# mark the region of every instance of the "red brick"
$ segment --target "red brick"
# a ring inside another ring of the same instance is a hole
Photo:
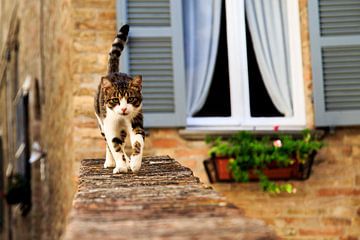
[[[183,160],[179,161],[181,164],[191,169],[195,169],[197,164],[196,161],[192,160]]]
[[[180,149],[175,151],[175,158],[179,158],[193,156],[198,156],[204,158],[208,157],[208,150],[207,148],[199,149],[192,149],[186,148],[188,149]],[[203,159],[198,159],[201,160]]]
[[[355,178],[355,184],[358,186],[360,186],[360,175],[357,175]]]
[[[341,237],[340,240],[358,240],[359,238],[355,236],[344,236],[346,237]]]
[[[352,146],[350,145],[345,145],[347,146],[343,146],[342,151],[343,155],[346,156],[351,156],[352,152]]]
[[[171,148],[178,147],[182,145],[177,139],[154,139],[152,142],[152,146],[155,148]]]
[[[150,132],[150,136],[153,138],[167,138],[171,137],[176,136],[178,135],[178,131],[175,129],[152,129]]]
[[[321,237],[328,236],[339,236],[343,234],[343,228],[338,228],[331,227],[327,228],[305,228],[299,229],[299,235],[304,236],[323,236]]]
[[[76,8],[89,8],[100,9],[98,8],[107,9],[114,9],[115,7],[114,5],[115,1],[107,1],[89,0],[85,1],[81,0],[73,0],[72,3],[72,5]]]
[[[103,11],[99,13],[99,19],[102,20],[114,20],[114,22],[116,18],[116,14],[115,11]]]
[[[337,217],[325,217],[327,218],[323,218],[322,221],[325,224],[323,225],[340,226],[350,226],[351,224],[351,219],[347,218]]]
[[[360,189],[352,188],[324,188],[319,190],[318,191],[318,196],[324,197],[339,196],[343,195],[344,196],[359,196],[360,194]]]

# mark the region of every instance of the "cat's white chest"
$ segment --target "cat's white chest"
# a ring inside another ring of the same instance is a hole
[[[117,131],[120,129],[124,129],[128,130],[131,125],[130,121],[124,116],[123,116],[108,109],[106,116],[103,121],[104,123],[104,128],[108,128],[110,130]]]

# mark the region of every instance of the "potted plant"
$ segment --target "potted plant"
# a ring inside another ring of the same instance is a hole
[[[227,140],[220,138],[208,138],[207,141],[211,146],[210,153],[212,162],[214,166],[216,179],[218,181],[234,181],[243,182],[259,180],[263,190],[274,193],[285,192],[295,192],[291,184],[277,184],[270,180],[308,179],[315,154],[324,144],[319,140],[308,130],[304,130],[300,138],[296,138],[288,134],[276,134],[272,137],[268,136],[259,137],[249,132],[242,131],[233,135]]]

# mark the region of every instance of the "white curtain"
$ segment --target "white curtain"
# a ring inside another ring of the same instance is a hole
[[[221,12],[221,0],[184,0],[183,5],[184,25],[185,59],[187,91],[187,115],[192,116],[200,110],[206,101],[213,74],[217,53],[220,28]]]
[[[282,113],[286,116],[293,116],[293,110],[291,98],[291,86],[289,64],[288,31],[287,33],[286,4],[286,0],[246,0],[246,13],[250,31],[256,56],[265,86],[270,97],[278,111]]]

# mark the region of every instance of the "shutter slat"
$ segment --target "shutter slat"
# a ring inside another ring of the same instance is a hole
[[[360,107],[360,101],[356,102],[348,103],[329,103],[327,107],[327,110],[336,111],[334,110],[339,111],[350,110],[359,109]]]
[[[339,5],[341,6],[345,4],[355,4],[359,2],[358,0],[328,0],[326,1],[320,1],[319,5],[322,6],[333,6],[331,5],[339,6]]]
[[[338,6],[340,5],[335,6],[329,5],[321,5],[321,8],[320,13],[327,14],[329,14],[330,16],[331,12],[347,11],[345,12],[349,13],[353,13],[356,15],[358,10],[360,10],[360,2],[356,3],[350,4],[345,4]]]
[[[355,61],[357,60],[349,61],[343,61],[335,60],[332,62],[328,62],[324,68],[327,69],[346,69],[346,71],[350,71],[354,68],[359,68],[359,64]]]
[[[161,70],[162,70],[170,75],[172,74],[172,66],[170,65],[163,65],[159,64],[155,65],[145,64],[141,64],[135,65],[135,64],[132,66],[130,66],[131,68],[134,72],[139,71],[145,71],[151,72],[155,71],[157,72]]]
[[[357,85],[344,85],[346,84],[333,86],[331,85],[326,85],[325,90],[326,91],[330,92],[331,91],[345,91],[347,90],[360,91],[360,83]]]
[[[355,85],[360,84],[360,79],[357,79],[353,78],[349,80],[350,79],[343,78],[339,78],[337,79],[330,79],[329,81],[329,79],[325,82],[325,86],[330,85],[328,86],[337,85]]]
[[[360,61],[360,56],[356,56],[357,55],[353,56],[345,56],[347,57],[341,56],[335,59],[328,59],[327,61],[329,64],[334,63],[339,63],[339,64],[352,62],[353,61]]]
[[[325,15],[322,19],[322,23],[330,24],[333,23],[350,23],[357,22],[360,18],[360,16],[347,16],[329,17],[325,17]],[[326,27],[328,25],[326,25],[322,27]]]
[[[159,94],[166,93],[164,94],[173,93],[173,89],[172,88],[164,87],[162,88],[155,88],[157,89],[151,88],[153,89],[149,88],[145,88],[143,89],[143,93],[150,94]]]
[[[147,77],[147,82],[145,82],[143,83],[144,87],[152,89],[163,88],[168,88],[173,87],[173,83],[172,85],[171,80],[157,81],[151,81],[149,77]]]
[[[335,68],[330,68],[328,67],[324,68],[325,74],[348,74],[346,75],[352,74],[356,75],[360,74],[360,68],[359,70],[360,65],[359,64],[358,68],[351,67]]]
[[[357,28],[360,26],[360,22],[358,20],[360,20],[360,17],[359,19],[352,21],[332,23],[329,22],[328,24],[324,25],[323,29],[330,30],[328,31],[335,29],[335,30],[339,28],[344,28],[348,29]]]
[[[169,63],[169,62],[171,59],[162,58],[164,59],[152,58],[154,59],[150,62],[147,60],[140,58],[141,59],[136,59],[136,62],[132,61],[131,60],[129,65],[137,63],[135,64],[148,65],[156,65],[160,64],[158,65]]]
[[[342,102],[352,102],[356,101],[360,102],[360,96],[349,96],[335,97],[329,96],[331,97],[327,97],[327,102],[331,103]]]

